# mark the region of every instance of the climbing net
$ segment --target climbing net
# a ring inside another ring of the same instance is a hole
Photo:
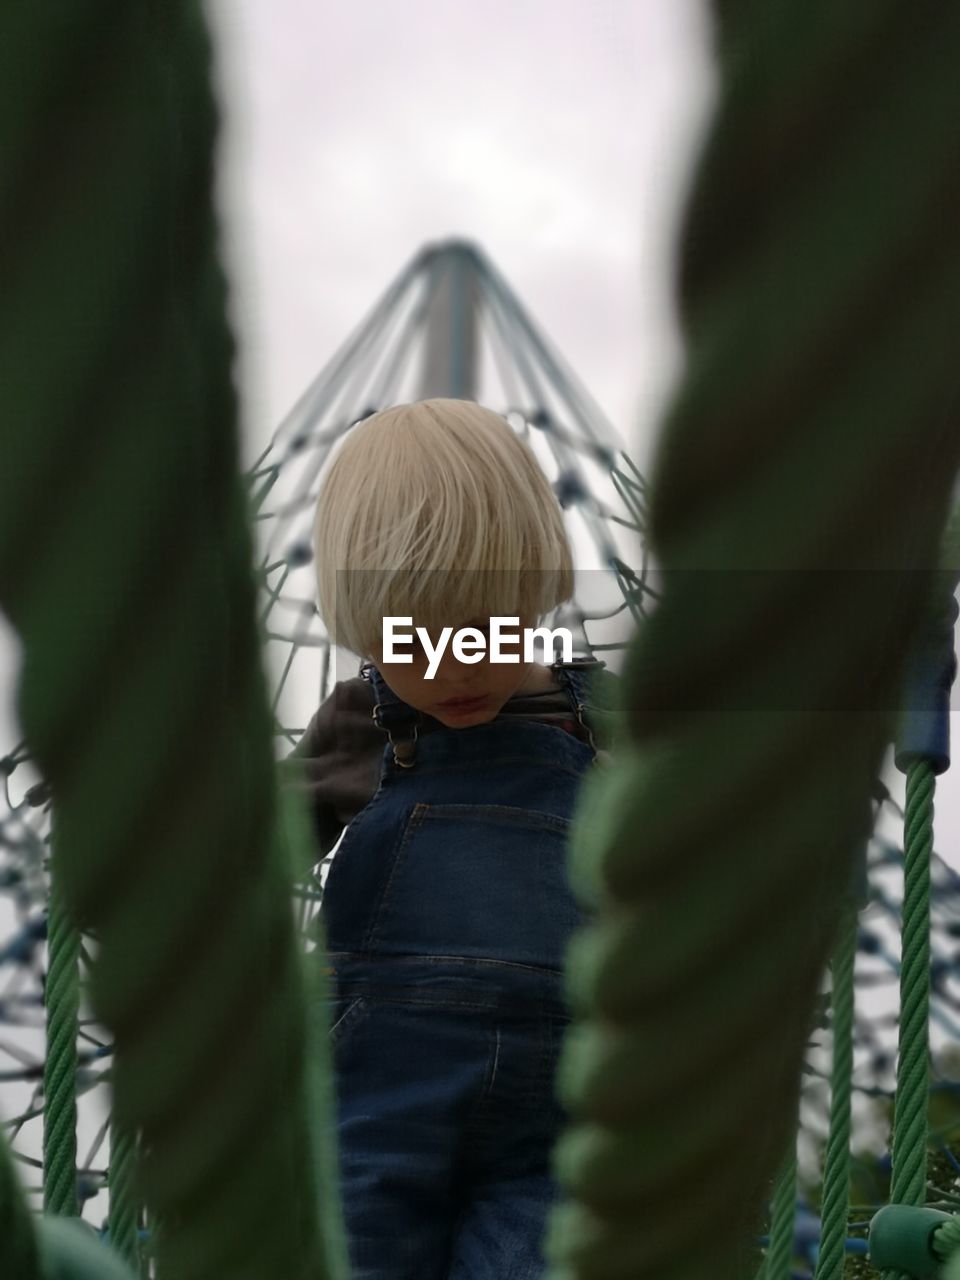
[[[501,275],[476,245],[455,241],[421,249],[307,390],[250,471],[250,494],[262,554],[259,566],[266,650],[273,688],[273,707],[288,745],[298,738],[304,712],[329,692],[337,676],[336,660],[314,605],[311,527],[322,475],[330,454],[352,425],[381,408],[418,398],[416,382],[425,356],[417,342],[443,273],[459,269],[469,285],[473,309],[479,317],[473,356],[483,388],[483,403],[495,407],[535,454],[562,507],[576,560],[577,589],[573,600],[544,621],[570,629],[579,648],[608,659],[612,666],[656,600],[655,578],[645,552],[646,483],[592,397],[545,338]]]

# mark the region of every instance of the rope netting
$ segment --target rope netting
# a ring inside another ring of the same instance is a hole
[[[680,285],[689,364],[666,424],[651,491],[490,265],[471,249],[500,353],[503,411],[532,444],[618,598],[572,614],[587,648],[621,650],[601,624],[643,622],[627,648],[619,744],[610,770],[589,779],[575,826],[570,874],[598,922],[577,936],[566,967],[574,1018],[557,1085],[573,1120],[553,1155],[565,1196],[546,1237],[552,1280],[744,1279],[760,1266],[761,1214],[779,1167],[765,1280],[791,1273],[802,1245],[792,1138],[823,971],[832,952],[832,1099],[816,1275],[839,1275],[851,1251],[848,1096],[890,1094],[889,1027],[856,1017],[853,988],[898,969],[903,990],[890,1199],[915,1210],[950,1204],[950,1186],[928,1187],[927,982],[935,1021],[955,1036],[958,878],[932,857],[932,761],[908,763],[905,856],[885,837],[869,841],[871,926],[857,931],[849,908],[851,872],[876,820],[869,804],[898,711],[908,654],[924,613],[959,456],[955,359],[958,184],[954,62],[960,49],[960,16],[937,5],[884,3],[821,11],[777,0],[716,9],[723,88],[682,231]],[[12,421],[0,484],[0,603],[24,643],[18,705],[28,744],[6,755],[0,879],[17,919],[3,950],[2,1020],[34,1037],[32,1049],[4,1040],[4,1083],[30,1092],[4,1131],[16,1140],[45,1105],[42,1157],[19,1155],[21,1167],[43,1173],[44,1229],[37,1233],[0,1143],[0,1271],[21,1277],[146,1272],[181,1278],[345,1275],[321,972],[292,924],[288,895],[311,861],[303,813],[275,791],[271,735],[297,736],[282,700],[297,653],[314,650],[321,694],[332,681],[329,653],[295,571],[308,571],[303,533],[326,454],[352,422],[397,397],[431,256],[416,259],[291,415],[243,488],[237,475],[236,408],[210,192],[214,132],[206,36],[197,6],[89,3],[65,12],[14,4],[3,47],[4,261],[10,317],[0,337],[0,375]],[[960,1234],[950,1216],[892,1228],[887,1274],[950,1255]],[[111,1255],[66,1223],[109,1179]],[[112,1102],[77,1165],[76,1096],[109,1080]],[[905,860],[903,963],[881,918],[902,913],[889,871]],[[285,649],[271,699],[261,669],[262,632]],[[249,514],[270,528],[256,595]],[[622,550],[647,530],[661,575],[653,591],[642,549]],[[44,159],[66,126],[70,162],[48,171]]]
[[[560,502],[578,566],[575,599],[546,618],[547,626],[568,628],[578,648],[615,661],[655,600],[657,587],[645,554],[646,483],[602,412],[481,249],[472,243],[454,241],[428,246],[418,252],[296,404],[248,475],[261,552],[260,567],[267,658],[274,688],[273,707],[280,732],[292,746],[302,730],[302,718],[331,687],[345,665],[353,676],[360,666],[354,656],[333,654],[316,608],[311,529],[321,479],[331,453],[353,424],[380,409],[422,398],[425,341],[431,334],[425,319],[436,299],[437,277],[456,266],[469,288],[476,335],[471,360],[484,391],[483,403],[494,406],[535,453]]]

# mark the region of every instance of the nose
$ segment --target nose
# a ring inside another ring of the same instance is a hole
[[[462,662],[448,649],[440,659],[435,678],[436,682],[448,691],[443,696],[444,700],[451,698],[467,698],[480,695],[483,682],[482,663],[470,663]]]

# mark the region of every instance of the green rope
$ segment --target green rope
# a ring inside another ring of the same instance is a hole
[[[795,1139],[791,1139],[790,1149],[775,1183],[772,1203],[769,1245],[757,1280],[790,1280],[795,1247],[797,1164]]]
[[[157,1242],[157,1274],[182,1280],[318,1280],[347,1273],[325,1080],[325,1015],[314,991],[290,912],[289,850],[277,818],[271,720],[261,664],[251,543],[238,465],[233,360],[213,211],[214,110],[208,40],[197,0],[86,0],[52,7],[16,0],[5,15],[0,60],[0,148],[4,155],[0,243],[7,323],[0,327],[0,379],[8,422],[0,484],[0,603],[24,642],[18,706],[25,735],[52,791],[57,835],[53,872],[78,927],[95,932],[99,946],[89,985],[95,1011],[114,1036],[113,1105],[117,1125],[142,1139],[133,1188],[163,1227]]]
[[[76,1216],[79,1212],[77,1189],[76,1089],[79,981],[80,934],[67,913],[61,892],[54,877],[51,887],[48,918],[48,949],[49,961],[45,989],[47,1048],[44,1070],[43,1187],[45,1212]]]
[[[135,1165],[135,1139],[112,1120],[110,1131],[110,1158],[108,1182],[109,1192],[109,1233],[111,1246],[132,1268],[139,1265],[139,1243],[138,1230],[139,1204],[133,1188],[133,1180]]]
[[[905,659],[924,597],[921,569],[934,568],[960,452],[954,420],[957,330],[960,325],[960,178],[955,161],[960,136],[955,64],[960,55],[960,10],[937,3],[806,6],[782,0],[715,6],[722,78],[718,106],[687,213],[681,252],[681,304],[688,353],[684,379],[668,416],[651,486],[651,554],[663,571],[661,601],[629,652],[623,683],[627,731],[606,774],[586,779],[572,830],[570,881],[595,920],[574,938],[565,963],[574,1022],[565,1039],[556,1083],[571,1120],[553,1154],[565,1200],[552,1213],[544,1243],[552,1280],[740,1280],[749,1272],[765,1195],[796,1121],[803,1044],[855,858],[872,828],[870,793],[894,726]]]
[[[21,1187],[15,1175],[13,1159],[6,1142],[0,1134],[0,1276],[18,1280],[42,1280],[34,1223]]]
[[[928,1044],[930,938],[929,934],[930,860],[933,846],[934,772],[930,764],[922,760],[909,765],[906,781],[904,901],[903,910],[899,1048],[894,1117],[890,1203],[918,1206],[925,1204],[929,1089]],[[885,1280],[895,1280],[902,1273],[887,1271]]]
[[[842,1280],[844,1265],[849,1203],[851,1110],[853,1051],[854,976],[858,929],[857,911],[851,906],[842,919],[832,966],[832,988],[831,999],[833,1014],[832,1039],[831,1104],[829,1134],[824,1167],[820,1251],[815,1272],[815,1280]]]

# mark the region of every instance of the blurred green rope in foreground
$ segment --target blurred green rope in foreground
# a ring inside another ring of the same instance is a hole
[[[99,937],[91,999],[114,1037],[113,1104],[117,1124],[140,1140],[136,1190],[162,1229],[155,1245],[160,1280],[322,1280],[347,1273],[332,1140],[323,1123],[331,1112],[321,1015],[304,1019],[310,989],[290,910],[290,854],[277,811],[268,707],[256,628],[250,537],[237,459],[236,402],[211,194],[215,128],[207,37],[197,3],[95,2],[49,6],[14,1],[6,10],[0,61],[0,140],[5,178],[0,207],[4,305],[0,347],[5,422],[0,520],[0,603],[24,642],[19,708],[23,729],[54,796],[54,877],[76,922]]]
[[[956,334],[960,325],[960,89],[960,10],[928,1],[812,6],[789,0],[714,5],[721,83],[719,103],[688,204],[680,249],[680,298],[688,366],[666,422],[651,483],[650,549],[664,572],[662,601],[629,653],[624,692],[627,726],[610,771],[588,778],[574,828],[571,869],[576,890],[599,914],[570,947],[566,975],[577,1019],[564,1044],[558,1087],[572,1119],[554,1154],[567,1199],[552,1215],[547,1241],[551,1280],[740,1280],[757,1272],[762,1210],[796,1121],[802,1047],[856,853],[871,828],[870,789],[894,729],[905,655],[927,600],[960,452]]]

